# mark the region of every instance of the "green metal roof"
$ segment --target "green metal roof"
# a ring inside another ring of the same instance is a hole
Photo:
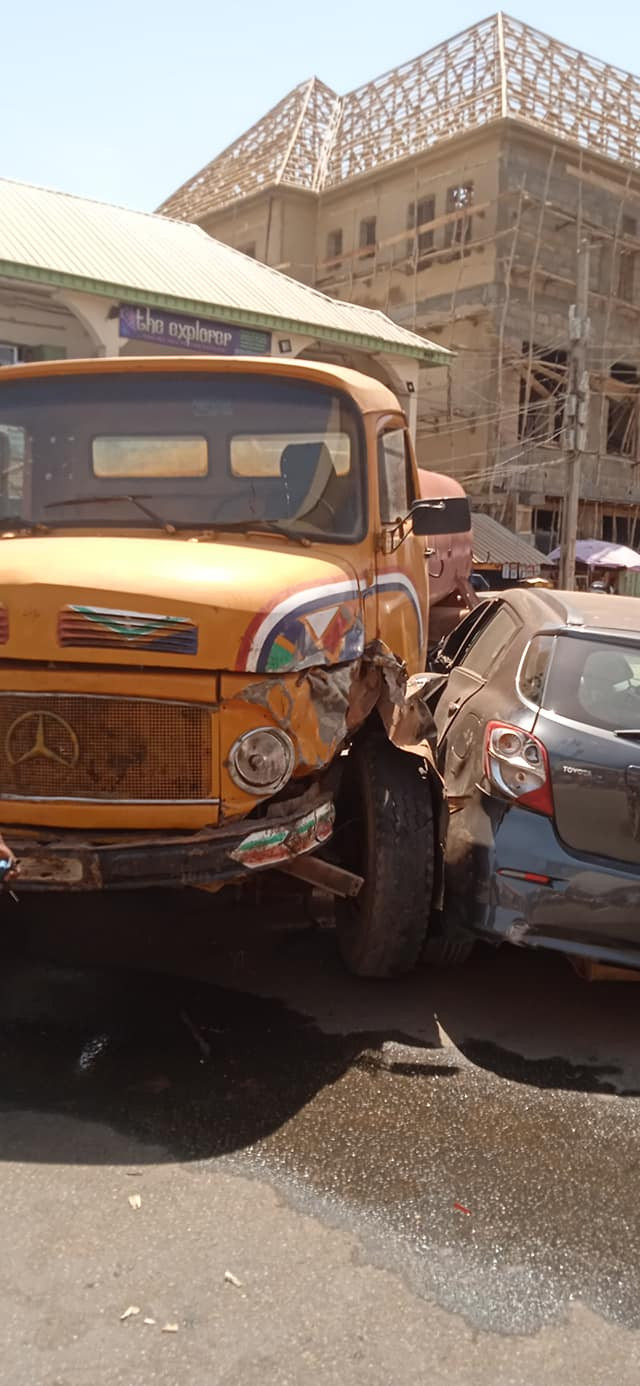
[[[499,564],[510,563],[538,568],[549,563],[548,557],[527,540],[516,534],[492,517],[482,513],[473,513],[472,518],[472,538],[474,563],[483,564]]]
[[[366,350],[392,353],[440,366],[451,359],[447,350],[396,324],[382,312],[337,301],[250,258],[211,237],[194,225],[0,178],[0,276],[213,317],[279,332],[299,333]]]

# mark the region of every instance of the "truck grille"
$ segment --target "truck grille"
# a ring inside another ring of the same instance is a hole
[[[66,695],[9,693],[0,695],[0,795],[22,798],[173,802],[208,799],[212,793],[212,742],[210,709],[197,706],[139,699]]]

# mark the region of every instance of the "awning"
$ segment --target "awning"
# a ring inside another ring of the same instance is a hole
[[[472,515],[473,559],[476,566],[490,566],[496,568],[515,568],[516,572],[505,572],[504,576],[517,578],[532,576],[551,561],[548,556],[490,516],[480,513]]]

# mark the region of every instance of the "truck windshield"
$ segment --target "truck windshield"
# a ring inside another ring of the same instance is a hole
[[[352,542],[363,536],[365,520],[364,458],[360,419],[349,398],[315,383],[266,375],[138,371],[126,373],[47,377],[0,382],[0,524],[5,528],[43,524],[49,527],[156,527],[167,524],[187,528],[275,528],[310,538]]]

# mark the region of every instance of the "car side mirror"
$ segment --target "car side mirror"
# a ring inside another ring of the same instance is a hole
[[[410,512],[413,523],[413,533],[418,536],[434,536],[469,532],[471,528],[471,515],[468,497],[451,497],[440,499],[421,499],[414,501]]]

